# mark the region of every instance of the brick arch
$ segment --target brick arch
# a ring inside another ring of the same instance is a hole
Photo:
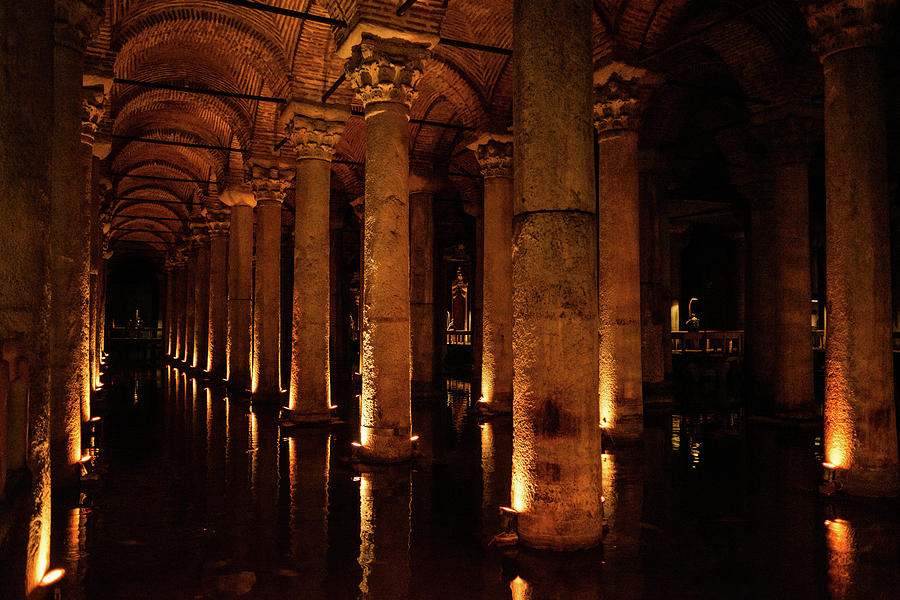
[[[159,160],[174,164],[187,164],[192,172],[205,173],[210,169],[215,173],[217,180],[223,180],[227,170],[229,152],[180,146],[155,145],[144,142],[126,141],[113,146],[112,160],[113,172],[125,172],[129,165],[146,160]],[[209,143],[182,131],[153,127],[140,131],[141,136],[164,140],[200,144]]]

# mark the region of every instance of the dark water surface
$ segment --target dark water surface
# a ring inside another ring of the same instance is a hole
[[[112,376],[97,442],[99,478],[80,499],[54,503],[53,565],[67,568],[61,598],[119,599],[242,598],[354,599],[807,598],[900,598],[900,520],[897,502],[829,503],[815,492],[821,457],[818,435],[745,424],[737,411],[686,413],[675,407],[648,413],[644,445],[606,448],[603,457],[605,511],[610,530],[601,550],[566,555],[503,551],[488,544],[501,527],[497,507],[509,504],[512,429],[509,417],[480,423],[467,411],[473,400],[466,382],[448,381],[446,396],[428,405],[414,405],[414,429],[420,436],[421,457],[413,467],[382,467],[363,474],[347,460],[357,430],[351,410],[342,410],[347,423],[323,429],[279,429],[273,408],[230,399],[171,367],[136,368],[119,365]],[[357,402],[349,391],[337,404],[348,408]]]

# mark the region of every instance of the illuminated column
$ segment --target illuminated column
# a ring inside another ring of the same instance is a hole
[[[434,294],[434,196],[438,186],[432,175],[416,175],[417,169],[412,169],[410,175],[409,212],[410,258],[409,271],[411,354],[412,365],[411,380],[411,391],[413,395],[421,397],[434,396],[437,392],[435,377],[435,317]],[[424,173],[434,170],[430,165],[421,169]]]
[[[221,195],[220,200],[231,208],[231,218],[229,232],[228,257],[227,371],[227,380],[231,385],[242,388],[250,388],[250,327],[252,274],[251,261],[253,250],[253,211],[256,201],[248,186],[228,186]]]
[[[210,261],[210,239],[206,222],[192,224],[194,233],[194,242],[197,248],[196,255],[196,265],[195,284],[193,297],[195,318],[195,324],[193,334],[193,360],[191,365],[202,370],[207,369],[208,351],[209,323]]]
[[[188,366],[190,366],[193,358],[194,330],[196,317],[195,312],[195,289],[197,262],[197,249],[191,239],[186,249],[185,282],[180,302],[183,303],[184,313],[182,339],[184,340],[178,358]]]
[[[208,351],[208,363],[207,368],[214,377],[224,379],[226,375],[227,305],[227,287],[228,217],[227,210],[209,210],[208,215],[208,223],[210,230],[209,314]]]
[[[184,320],[185,270],[186,260],[182,249],[177,249],[171,258],[173,266],[173,274],[172,331],[173,341],[171,357],[177,361],[185,342],[184,337]]]
[[[411,477],[408,469],[360,473],[360,552],[358,561],[362,571],[362,580],[359,587],[363,597],[371,600],[408,598],[410,581]]]
[[[410,345],[408,172],[409,168],[409,110],[422,69],[427,46],[395,39],[387,40],[363,33],[361,43],[353,47],[353,55],[345,68],[365,108],[366,130],[366,168],[363,267],[363,315],[361,327],[362,391],[360,402],[362,455],[377,461],[405,461],[412,455],[410,391],[411,352]]]
[[[297,153],[295,218],[291,361],[289,407],[284,416],[298,422],[328,422],[330,418],[330,373],[329,352],[330,318],[330,184],[331,160],[349,114],[347,108],[293,101],[282,115],[285,131]]]
[[[255,258],[255,277],[253,321],[252,383],[251,388],[254,395],[276,398],[280,392],[280,303],[281,291],[280,280],[282,204],[293,173],[285,169],[255,161],[248,167],[248,179],[257,202],[257,228]]]
[[[100,140],[95,136],[92,146],[93,151],[90,186],[88,192],[90,244],[89,299],[89,351],[90,363],[89,384],[92,390],[100,389],[100,350],[99,337],[101,328],[99,324],[101,291],[100,270],[103,246],[100,209],[102,201],[111,190],[111,182],[104,177],[105,169],[100,162],[107,157],[111,148],[110,141]]]
[[[772,173],[771,206],[766,222],[757,224],[763,229],[753,239],[754,245],[762,244],[767,247],[772,279],[764,284],[771,287],[771,318],[754,322],[754,336],[761,327],[770,331],[771,347],[755,349],[772,356],[772,370],[752,373],[754,377],[767,383],[766,388],[771,391],[775,416],[791,419],[816,417],[813,384],[813,357],[811,335],[811,296],[809,218],[808,169],[813,140],[813,119],[784,114],[770,116],[759,132],[769,151],[768,155]]]
[[[549,0],[516,0],[514,7],[514,88],[513,305],[513,359],[514,363],[512,507],[519,512],[519,540],[526,546],[560,550],[571,550],[598,545],[602,537],[601,492],[601,446],[597,392],[597,246],[591,120],[591,3],[587,0],[559,3]],[[565,40],[565,59],[547,49],[560,47],[560,40]]]
[[[170,257],[165,261],[166,283],[165,318],[164,335],[165,333],[164,346],[167,355],[172,356],[175,339],[174,333],[173,320],[175,312],[173,308],[175,280],[175,269],[174,264]]]
[[[513,153],[512,136],[507,134],[487,134],[470,146],[475,152],[484,178],[483,241],[483,344],[481,370],[481,396],[488,411],[495,413],[510,413],[512,409],[513,386],[512,313],[513,174],[512,169]]]
[[[306,594],[312,598],[328,598],[326,580],[328,573],[327,565],[328,541],[328,520],[335,517],[330,513],[329,496],[331,445],[332,439],[326,428],[287,438],[287,449],[290,508],[289,516],[290,550],[292,564],[300,573]]]
[[[50,296],[51,441],[52,479],[54,487],[75,486],[80,475],[82,413],[89,402],[89,305],[90,235],[86,191],[90,176],[93,136],[100,113],[94,94],[83,95],[83,54],[90,36],[99,24],[104,3],[98,0],[58,2],[53,63],[53,93],[54,107],[51,121],[53,130],[51,200],[49,215],[51,255]]]
[[[639,177],[638,138],[641,87],[650,77],[645,70],[618,63],[611,63],[598,70],[595,76],[597,102],[594,106],[594,122],[598,135],[599,147],[598,196],[599,282],[599,388],[601,425],[616,437],[624,439],[639,439],[643,432],[640,277]]]
[[[880,18],[889,11],[889,2],[859,0],[829,3],[810,11],[807,18],[824,67],[825,85],[826,260],[827,288],[827,332],[825,398],[825,460],[840,469],[847,493],[868,496],[892,496],[900,493],[892,350],[889,215],[884,88],[878,48],[881,37]]]

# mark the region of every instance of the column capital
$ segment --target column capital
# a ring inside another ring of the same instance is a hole
[[[835,53],[855,48],[878,46],[883,42],[883,25],[897,0],[813,0],[804,2],[803,10],[813,41],[813,49],[822,60]]]
[[[391,102],[405,104],[408,108],[417,94],[416,87],[423,73],[423,62],[428,54],[428,44],[416,43],[397,38],[386,39],[367,33],[362,33],[360,43],[352,47],[352,54],[345,66],[347,76],[357,91],[357,95],[364,105],[376,102]]]
[[[511,134],[486,133],[482,135],[473,143],[466,147],[474,151],[482,173],[485,178],[494,177],[500,177],[511,178],[513,174],[513,139]]]
[[[84,51],[88,42],[98,28],[104,16],[104,10],[105,0],[55,0],[55,39],[57,44],[61,45],[80,52]]]
[[[258,203],[262,202],[271,201],[282,203],[286,195],[286,191],[294,177],[294,170],[267,160],[259,159],[251,159],[245,167],[245,179]]]
[[[94,142],[96,133],[99,127],[100,121],[103,115],[106,98],[106,94],[103,85],[93,85],[82,87],[81,139],[83,144],[92,147]]]
[[[640,126],[640,119],[643,108],[642,103],[650,88],[663,80],[660,76],[645,69],[615,61],[605,65],[594,72],[595,103],[594,108],[594,123],[598,133],[614,130],[637,130]]]
[[[196,220],[191,220],[189,224],[191,231],[191,242],[196,246],[205,246],[209,244],[209,228],[204,216]]]
[[[220,195],[219,200],[227,206],[232,208],[236,206],[248,206],[252,208],[256,206],[256,198],[248,184],[240,184],[238,185],[230,185],[224,189]]]
[[[316,103],[299,100],[295,100],[290,102],[279,118],[280,125],[296,151],[298,160],[310,158],[330,161],[334,154],[336,146],[343,132],[345,123],[350,114],[349,108],[340,105]]]
[[[228,235],[230,224],[230,220],[229,209],[224,208],[207,209],[206,220],[210,238],[220,237],[224,237]]]

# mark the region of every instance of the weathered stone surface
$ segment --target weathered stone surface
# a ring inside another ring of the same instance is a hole
[[[252,280],[251,261],[253,245],[253,211],[256,201],[248,186],[233,186],[225,189],[219,200],[231,207],[228,250],[228,321],[227,350],[227,379],[232,385],[250,388],[250,354],[251,344],[250,335],[251,289]]]

